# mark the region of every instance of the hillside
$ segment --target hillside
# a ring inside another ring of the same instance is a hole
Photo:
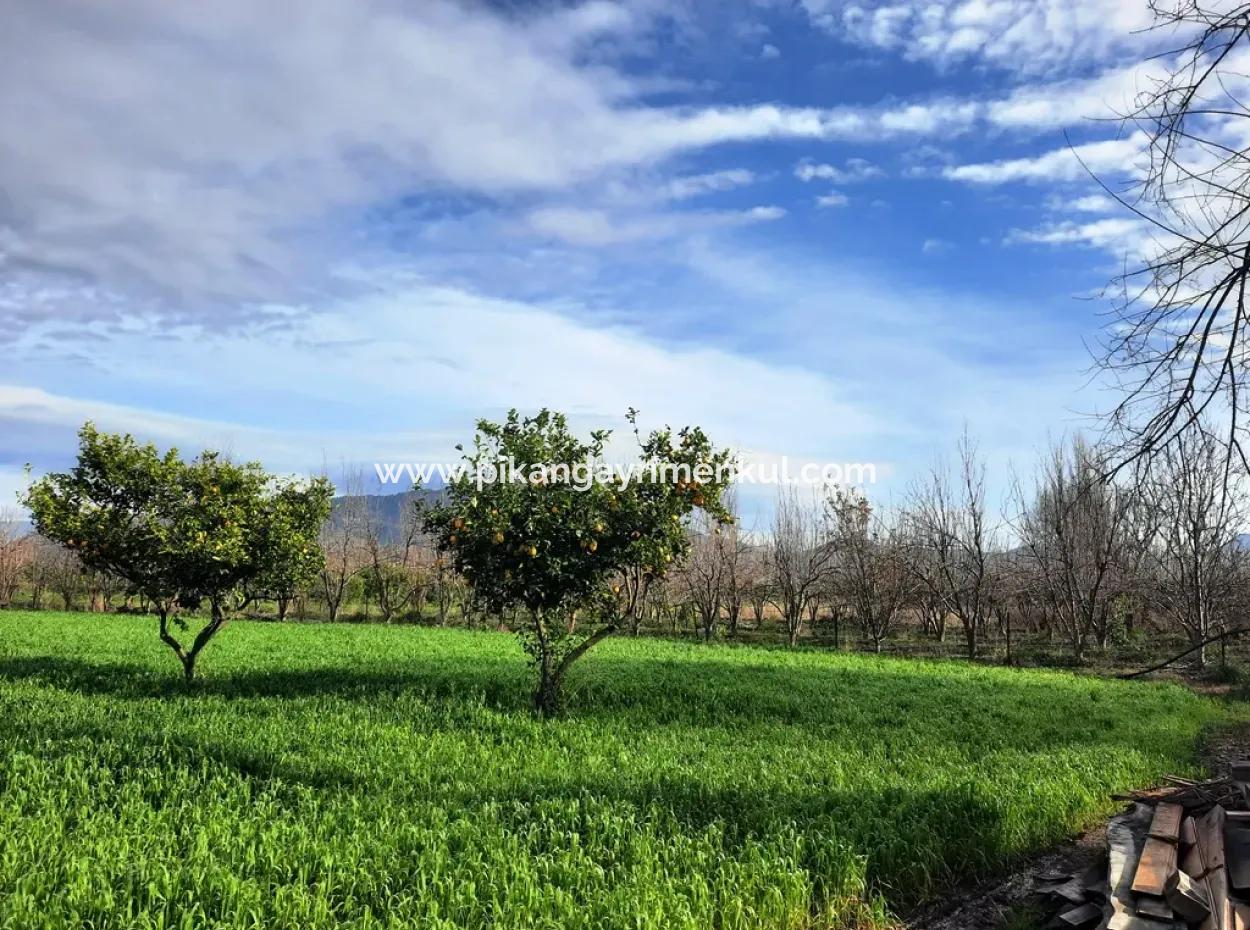
[[[417,507],[429,507],[441,500],[442,490],[419,489],[384,495],[360,495],[335,497],[332,502],[331,522],[353,506],[365,506],[374,517],[381,529],[380,535],[383,542],[394,543],[403,539],[405,522]]]

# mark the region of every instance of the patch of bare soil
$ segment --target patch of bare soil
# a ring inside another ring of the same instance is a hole
[[[1038,885],[1057,875],[1079,875],[1089,868],[1104,863],[1107,855],[1106,824],[1030,859],[1007,876],[961,892],[954,892],[945,899],[914,912],[903,923],[904,930],[997,930],[1030,925],[1019,920],[1036,902]],[[1250,758],[1250,723],[1215,732],[1204,742],[1200,757],[1212,777],[1227,777],[1232,761]]]
[[[1025,911],[1034,897],[1036,885],[1051,876],[1080,874],[1106,858],[1106,827],[1102,826],[1032,858],[1006,877],[949,897],[917,912],[904,922],[906,930],[1002,930],[1013,916]]]

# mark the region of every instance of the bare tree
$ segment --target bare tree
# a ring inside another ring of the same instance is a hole
[[[731,487],[722,497],[725,508],[733,517],[733,522],[720,526],[719,548],[723,566],[723,603],[727,636],[732,638],[737,636],[740,621],[748,598],[752,580],[752,548],[747,533],[743,530],[740,510],[735,490]]]
[[[125,583],[119,576],[107,571],[96,570],[84,572],[83,576],[88,597],[88,609],[93,612],[107,612],[111,609],[113,599],[125,589]]]
[[[1164,450],[1146,491],[1151,505],[1159,514],[1154,542],[1146,561],[1145,597],[1153,608],[1182,628],[1196,649],[1198,667],[1206,664],[1205,640],[1225,625],[1230,606],[1242,600],[1245,581],[1238,544],[1238,532],[1248,512],[1237,486],[1224,481],[1223,448],[1209,432],[1190,432]]]
[[[770,547],[760,546],[747,551],[744,563],[745,571],[744,587],[746,598],[756,630],[762,629],[769,604],[772,598],[772,576]]]
[[[1112,192],[1140,219],[1149,239],[1129,270],[1117,280],[1120,296],[1109,324],[1101,360],[1125,391],[1112,419],[1124,442],[1120,464],[1153,457],[1191,431],[1214,423],[1222,445],[1245,465],[1243,380],[1246,373],[1247,282],[1250,277],[1250,159],[1244,141],[1250,115],[1246,62],[1250,20],[1250,4],[1220,0],[1152,0],[1158,26],[1180,37],[1181,47],[1151,62],[1163,75],[1153,78],[1125,117],[1132,138],[1142,138],[1145,151],[1140,174],[1128,189]]]
[[[376,602],[384,622],[390,623],[402,612],[418,601],[428,582],[428,577],[422,566],[423,548],[428,553],[429,547],[423,545],[422,509],[416,497],[402,509],[398,528],[389,525],[378,507],[366,498],[364,509],[364,578],[367,594]]]
[[[30,595],[30,602],[32,610],[41,610],[44,606],[44,599],[53,582],[56,562],[60,555],[61,547],[54,542],[36,534],[32,542],[31,556],[26,567],[26,579]]]
[[[954,478],[945,464],[938,464],[924,481],[913,488],[910,495],[908,518],[913,557],[910,561],[917,580],[946,613],[956,617],[962,625],[968,658],[978,657],[980,637],[992,607],[992,586],[991,557],[994,544],[994,532],[988,521],[985,497],[985,467],[978,457],[976,446],[965,433],[959,444],[959,474]]]
[[[789,646],[797,645],[803,626],[805,613],[831,570],[834,554],[829,542],[826,522],[818,498],[804,499],[795,487],[784,487],[779,490],[769,546],[773,600],[786,624]]]
[[[828,508],[831,526],[831,544],[836,556],[831,564],[830,589],[834,597],[849,608],[875,652],[880,652],[884,640],[916,586],[915,576],[907,563],[907,554],[900,527],[883,515],[875,513],[865,495],[852,490],[838,489],[829,497]]]
[[[436,556],[431,565],[429,580],[430,594],[434,604],[438,626],[446,626],[453,608],[459,605],[463,607],[465,597],[467,593],[467,587],[462,576],[441,556]]]
[[[366,508],[367,502],[363,492],[363,481],[359,472],[348,472],[344,478],[342,495],[335,501],[330,514],[319,535],[319,542],[325,561],[318,577],[318,592],[326,604],[329,621],[336,621],[352,582],[366,567],[365,539],[367,522]]]
[[[57,546],[57,552],[50,566],[49,588],[60,597],[64,611],[73,609],[76,599],[85,589],[85,570],[77,555],[63,546]]]
[[[33,541],[23,521],[20,520],[16,511],[11,509],[0,510],[0,607],[6,607],[11,604],[20,587],[32,555]]]
[[[714,519],[698,518],[690,533],[690,549],[673,574],[679,582],[684,601],[691,605],[697,616],[703,640],[709,642],[714,638],[725,599],[725,570],[719,526]]]
[[[914,589],[914,603],[920,617],[923,631],[941,643],[945,643],[949,614],[947,603],[934,586],[923,584],[917,584]],[[922,577],[920,573],[923,569],[923,563],[912,566],[913,573],[918,580]],[[915,544],[912,540],[909,545],[915,548]]]
[[[1102,648],[1108,643],[1114,606],[1123,589],[1125,573],[1134,563],[1128,524],[1133,492],[1110,482],[1102,456],[1080,436],[1067,445],[1055,443],[1040,464],[1031,501],[1016,487],[1014,495],[1019,509],[1018,528],[1032,592],[1047,608],[1060,629],[1066,634],[1075,658],[1080,661],[1091,638]]]

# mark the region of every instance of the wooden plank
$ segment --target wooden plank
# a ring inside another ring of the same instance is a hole
[[[1238,893],[1250,892],[1250,821],[1228,819],[1225,824],[1224,849],[1229,886]]]
[[[1176,923],[1164,923],[1136,915],[1131,887],[1140,852],[1152,815],[1151,808],[1137,802],[1130,810],[1112,819],[1108,826],[1108,849],[1109,853],[1108,884],[1110,894],[1107,907],[1111,912],[1104,925],[1104,930],[1170,930],[1181,926]]]
[[[1171,921],[1174,915],[1171,906],[1165,898],[1157,898],[1147,895],[1140,895],[1137,900],[1137,915],[1144,916],[1163,921]]]
[[[1164,895],[1168,879],[1177,866],[1178,851],[1175,845],[1154,837],[1149,837],[1146,841],[1136,870],[1132,888],[1133,893],[1153,896],[1158,898]]]
[[[1079,905],[1086,902],[1088,896],[1083,883],[1078,879],[1070,879],[1064,882],[1034,886],[1035,890],[1040,894],[1053,900],[1066,902],[1070,905]]]
[[[1160,921],[1153,918],[1117,912],[1112,915],[1103,926],[1103,930],[1185,930],[1185,924],[1175,921]]]
[[[1182,848],[1187,849],[1194,846],[1197,841],[1197,836],[1196,825],[1193,817],[1185,817],[1182,824],[1180,839],[1180,844]]]
[[[1222,868],[1225,864],[1224,849],[1224,830],[1226,814],[1223,808],[1217,805],[1213,808],[1197,822],[1198,846],[1201,850],[1204,867],[1209,872]]]
[[[1181,831],[1181,825],[1184,818],[1184,810],[1181,805],[1170,803],[1161,803],[1156,806],[1149,832],[1150,837],[1173,843],[1179,842]]]
[[[1233,930],[1232,909],[1228,894],[1227,877],[1224,868],[1221,867],[1210,871],[1206,879],[1211,911],[1210,916],[1201,924],[1202,930]]]
[[[1250,930],[1250,906],[1239,902],[1232,902],[1233,920],[1229,930]]]
[[[1209,897],[1205,882],[1200,880],[1196,881],[1183,872],[1178,871],[1171,878],[1167,892],[1167,900],[1177,915],[1189,923],[1198,923],[1206,919],[1210,913]]]
[[[1196,843],[1185,854],[1181,860],[1180,869],[1193,879],[1197,880],[1205,877],[1208,872],[1202,858],[1201,845]]]
[[[1059,928],[1079,928],[1079,930],[1086,930],[1093,927],[1100,922],[1103,916],[1103,909],[1099,906],[1091,903],[1087,903],[1063,912],[1054,919],[1052,926]]]

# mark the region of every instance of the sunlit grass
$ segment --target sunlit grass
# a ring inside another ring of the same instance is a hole
[[[896,910],[1060,838],[1109,810],[1109,793],[1190,769],[1198,733],[1229,711],[1176,687],[1104,681],[1067,675],[816,653],[689,646],[645,640],[608,642],[576,668],[567,718],[543,723],[528,713],[529,669],[509,635],[372,626],[241,623],[227,628],[204,654],[201,686],[186,693],[176,663],[144,618],[0,612],[0,928],[241,927],[622,928],[757,930],[882,924],[886,902]]]

